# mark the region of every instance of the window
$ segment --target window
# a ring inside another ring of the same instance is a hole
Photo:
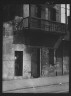
[[[65,4],[61,4],[61,23],[65,23],[66,22],[65,11]],[[70,14],[70,6],[71,5],[67,4],[67,16],[71,15]],[[68,22],[68,17],[67,19],[67,24]]]
[[[65,23],[65,4],[61,4],[61,23]]]

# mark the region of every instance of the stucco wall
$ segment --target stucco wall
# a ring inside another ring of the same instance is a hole
[[[69,74],[69,57],[68,56],[64,56],[63,59],[63,74]]]
[[[63,48],[63,74],[68,74],[69,72],[69,49],[67,45],[66,47],[66,43]]]
[[[7,77],[12,78],[14,75],[14,55],[12,41],[13,43],[13,37],[11,36],[12,37],[7,38],[9,37],[4,37],[3,40],[3,78],[9,78]]]
[[[46,48],[42,48],[41,51],[41,69],[42,73],[41,71],[42,75],[43,76],[47,76],[48,74],[49,61],[49,57],[48,54],[49,50]]]
[[[3,44],[3,51],[4,49],[3,54],[3,78],[6,79],[6,78],[9,79],[7,78],[12,79],[15,77],[18,77],[16,76],[15,75],[15,51],[23,51],[23,76],[21,77],[25,77],[23,78],[28,77],[28,79],[31,75],[31,59],[30,50],[28,54],[28,52],[27,50],[26,52],[27,48],[24,44],[13,44],[10,42],[11,43],[6,43],[6,40],[8,39],[6,39]],[[10,45],[11,47],[12,48],[9,47]],[[5,39],[5,38],[4,37],[4,39]],[[7,44],[7,45],[6,46],[6,44]],[[29,51],[29,48],[28,49]],[[8,55],[8,53],[9,53],[9,54]]]
[[[23,77],[25,78],[26,77],[30,77],[31,76],[31,72],[30,74],[31,70],[31,57],[30,50],[28,49],[31,49],[26,46],[27,45],[21,44],[13,44],[14,48],[14,52],[17,51],[23,51]],[[29,50],[29,53],[28,51]]]
[[[2,62],[2,69],[3,75],[2,75],[4,79],[9,78],[13,78],[14,74],[14,58],[13,45],[12,46],[13,40],[13,28],[11,24],[11,21],[10,24],[6,23],[3,24],[3,30],[4,28],[3,33],[3,46],[2,48],[3,50],[2,49],[3,53],[2,57],[3,55]]]
[[[49,49],[44,47],[45,48],[41,48],[41,76],[57,76],[55,75],[60,76],[63,74],[63,75],[68,74],[69,74],[69,52],[68,48],[64,46],[62,50],[62,45],[60,45],[58,49],[59,50],[54,51],[57,53],[55,53],[56,55],[54,57],[54,64],[56,65],[51,66],[51,64],[49,62]]]
[[[46,46],[46,48],[42,48],[41,51],[41,69],[42,73],[41,71],[41,76],[55,76],[56,75],[55,66],[52,66],[49,62],[49,50]]]
[[[3,34],[3,48],[2,46],[3,50],[2,65],[2,75],[3,79],[13,79],[15,76],[15,51],[23,51],[23,76],[21,77],[30,77],[31,75],[31,57],[30,48],[27,46],[23,44],[13,44],[13,31],[11,27],[13,26],[11,26],[6,24],[2,27],[4,27]]]
[[[69,49],[66,45],[66,43],[64,46],[64,43],[61,43],[59,47],[56,52],[57,55],[56,58],[57,72],[58,75],[61,75],[62,74],[62,70],[63,70],[63,74],[69,74]]]

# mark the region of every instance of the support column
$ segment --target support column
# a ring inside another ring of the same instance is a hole
[[[41,47],[40,49],[40,77],[41,75]]]
[[[31,19],[31,4],[29,4],[29,13],[28,24],[29,29],[30,29]]]
[[[63,42],[62,47],[62,76],[63,74],[63,56],[64,50],[63,52],[64,47],[63,49],[64,44]]]
[[[54,49],[54,64],[56,68],[57,68],[56,57],[56,49]],[[57,75],[57,69],[54,70],[56,70],[56,77]]]

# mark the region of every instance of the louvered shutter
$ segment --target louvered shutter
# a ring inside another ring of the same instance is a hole
[[[53,8],[51,8],[50,11],[50,20],[55,21],[56,21],[56,10]]]

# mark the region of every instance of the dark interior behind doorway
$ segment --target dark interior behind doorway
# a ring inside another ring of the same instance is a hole
[[[15,76],[22,76],[23,74],[22,75],[23,67],[23,51],[15,51]]]
[[[40,48],[33,48],[31,59],[31,76],[35,78],[39,77],[40,75]]]
[[[49,64],[53,66],[54,66],[54,49],[49,49]]]

